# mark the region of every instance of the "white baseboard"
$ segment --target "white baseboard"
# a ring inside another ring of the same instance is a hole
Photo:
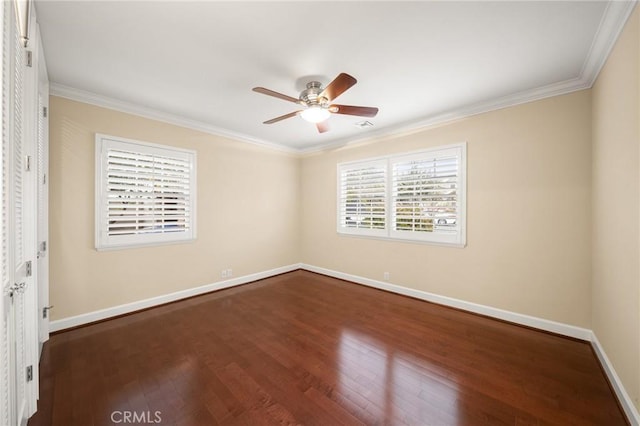
[[[384,290],[467,311],[550,332],[587,341],[591,341],[592,334],[591,330],[540,318],[465,301],[405,287],[385,282],[331,270],[306,264],[301,264],[300,268],[310,271]]]
[[[594,332],[592,332],[591,340],[592,346],[607,376],[628,419],[632,426],[636,426],[640,425],[640,415],[631,398],[624,387],[613,366],[607,356],[602,346],[596,336]]]
[[[300,269],[300,263],[290,265],[227,280],[179,291],[172,293],[95,311],[53,321],[50,324],[50,331],[54,332],[129,313],[159,305],[214,291],[236,286],[288,272]]]

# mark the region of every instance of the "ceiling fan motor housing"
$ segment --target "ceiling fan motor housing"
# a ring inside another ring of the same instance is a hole
[[[299,99],[303,102],[308,106],[315,105],[319,105],[323,107],[326,107],[328,103],[328,99],[324,97],[320,97],[320,95],[323,91],[321,83],[317,81],[312,81],[306,84],[307,88],[300,93]]]

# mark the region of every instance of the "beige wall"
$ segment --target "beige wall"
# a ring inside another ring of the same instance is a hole
[[[312,265],[379,280],[385,271],[390,272],[390,281],[395,284],[507,310],[583,327],[590,328],[590,265],[591,105],[590,90],[575,93],[474,116],[457,122],[408,135],[308,156],[302,160],[302,261]],[[340,162],[448,144],[467,141],[468,175],[468,196],[467,247],[462,249],[420,244],[341,236],[336,233],[336,165]]]
[[[640,386],[640,250],[640,173],[640,10],[636,9],[626,26],[593,88],[593,272],[592,307],[593,313],[592,328],[638,409],[639,408]]]
[[[54,320],[220,281],[221,269],[232,268],[235,277],[292,264],[299,261],[299,159],[287,154],[171,125],[52,96],[50,107],[50,281],[50,301],[55,307],[51,314]],[[197,240],[192,243],[100,252],[94,250],[94,144],[95,132],[196,150],[198,163]]]

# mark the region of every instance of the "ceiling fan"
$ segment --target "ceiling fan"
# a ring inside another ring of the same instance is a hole
[[[306,108],[296,111],[266,121],[262,124],[272,124],[285,119],[299,115],[308,122],[315,123],[319,132],[323,133],[329,130],[327,119],[331,114],[339,114],[360,116],[367,117],[375,117],[378,112],[378,108],[374,107],[352,106],[348,105],[332,104],[331,102],[351,87],[357,83],[356,79],[348,74],[342,72],[324,89],[319,81],[312,81],[306,84],[306,89],[301,92],[298,98],[291,97],[262,87],[256,87],[252,89],[253,91],[281,99],[301,105]]]

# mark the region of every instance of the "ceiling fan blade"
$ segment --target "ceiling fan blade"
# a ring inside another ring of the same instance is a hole
[[[341,73],[320,93],[319,97],[324,97],[330,102],[339,96],[344,92],[357,83],[357,80],[353,77],[345,73]]]
[[[294,117],[295,116],[302,112],[303,111],[297,111],[290,113],[271,119],[267,121],[263,122],[263,124],[272,124],[288,118]]]
[[[324,120],[324,121],[317,123],[316,124],[317,130],[318,128],[319,133],[323,133],[328,131],[329,130],[330,130],[328,122],[328,120]]]
[[[272,90],[261,87],[254,87],[252,90],[259,93],[274,97],[291,102],[300,104],[301,102],[299,99],[273,91]]]
[[[367,117],[375,117],[380,109],[373,107],[354,106],[333,104],[329,106],[329,111],[333,113],[348,115],[351,115]]]

